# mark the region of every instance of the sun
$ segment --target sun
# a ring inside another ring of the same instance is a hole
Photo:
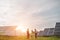
[[[27,28],[23,26],[19,26],[21,25],[17,26],[16,30],[20,30],[21,32],[26,33]]]

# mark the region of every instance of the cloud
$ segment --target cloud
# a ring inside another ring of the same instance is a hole
[[[59,16],[60,17],[59,13],[60,13],[59,9],[60,11],[60,7],[59,3],[60,5],[60,0],[0,0],[0,25],[17,25],[22,24],[20,23],[27,25],[25,26],[30,26],[30,24],[32,28],[32,24],[34,28],[36,25],[36,29],[37,27],[39,29],[40,27],[40,29],[44,27],[41,26],[46,24],[47,24],[46,27],[51,26],[51,24],[53,28],[56,21],[60,21],[60,20]],[[40,26],[37,26],[38,24]],[[49,26],[49,24],[50,24],[50,25]],[[42,25],[41,25],[41,24],[42,24]]]

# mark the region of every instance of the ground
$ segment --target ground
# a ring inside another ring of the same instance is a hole
[[[26,38],[26,36],[0,36],[0,40],[60,40],[60,37],[54,37],[56,36],[48,37],[39,37],[36,39],[33,37],[29,39]]]

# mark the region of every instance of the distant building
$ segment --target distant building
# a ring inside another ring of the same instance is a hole
[[[46,36],[48,36],[49,28],[45,28],[44,31],[43,35]]]
[[[43,36],[43,31],[39,31],[37,36]]]
[[[54,28],[45,28],[44,31],[43,35],[46,36],[53,36],[54,34]]]
[[[60,36],[60,22],[57,22],[55,26],[55,28],[54,35],[59,36]]]

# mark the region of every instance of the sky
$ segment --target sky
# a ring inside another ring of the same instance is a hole
[[[60,15],[60,0],[0,0],[0,26],[4,26],[8,25],[12,26],[10,25],[22,25],[31,29],[37,28],[35,29],[39,30],[43,30],[45,28],[50,28],[55,27],[56,22],[60,22],[60,17],[59,19]]]

